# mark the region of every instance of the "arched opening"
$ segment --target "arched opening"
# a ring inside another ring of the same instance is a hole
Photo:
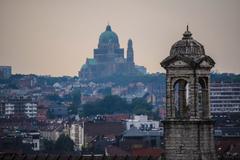
[[[174,102],[173,106],[175,106],[175,117],[178,118],[188,118],[190,114],[189,113],[189,85],[187,81],[183,79],[180,79],[176,81],[174,85],[174,94],[173,98],[174,98],[173,104]]]
[[[207,118],[209,115],[209,103],[208,86],[208,78],[206,77],[200,77],[198,80],[199,84],[198,82],[198,113],[200,118]]]

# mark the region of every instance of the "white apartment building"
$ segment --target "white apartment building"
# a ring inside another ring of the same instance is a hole
[[[9,116],[14,114],[15,106],[14,104],[8,103],[6,104],[5,105],[5,115],[8,116]]]
[[[37,104],[33,103],[26,103],[25,106],[24,110],[26,110],[24,112],[27,116],[29,118],[35,118],[37,115]]]
[[[141,130],[151,130],[155,129],[158,130],[159,128],[159,121],[148,120],[148,116],[146,115],[134,115],[133,119],[130,119],[126,120],[126,129],[128,130],[133,127],[134,127]]]
[[[77,151],[78,150],[82,150],[82,148],[84,144],[84,122],[77,122],[70,125],[70,137],[73,141],[75,145]]]
[[[210,90],[210,95],[211,109],[211,113],[233,112],[240,112],[240,83],[211,83]]]

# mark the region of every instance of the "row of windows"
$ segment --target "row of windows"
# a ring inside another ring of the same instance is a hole
[[[240,88],[210,88],[211,93],[213,91],[240,91]]]
[[[213,108],[212,107],[211,112],[240,112],[240,108]]]
[[[240,92],[210,92],[210,95],[240,95]]]
[[[240,100],[211,100],[211,103],[238,103],[239,105],[240,101]]]
[[[210,99],[227,99],[225,100],[232,99],[237,99],[235,100],[240,99],[240,96],[211,96]]]
[[[240,107],[240,104],[211,104],[211,107]]]

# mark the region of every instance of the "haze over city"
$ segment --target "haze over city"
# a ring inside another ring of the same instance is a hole
[[[121,0],[117,1],[107,0],[73,0],[69,1],[65,0],[20,0],[0,0],[0,65],[11,65],[14,73],[50,75],[55,76],[69,75],[72,76],[76,75],[81,67],[85,63],[86,57],[93,57],[93,49],[97,48],[99,35],[104,31],[108,23],[112,26],[112,30],[119,35],[118,36],[121,48],[125,49],[126,56],[127,40],[132,37],[135,56],[135,62],[146,67],[149,72],[165,72],[158,63],[163,59],[168,56],[172,44],[181,39],[187,24],[195,39],[204,45],[207,55],[211,56],[216,62],[215,71],[240,73],[240,65],[239,61],[240,57],[239,51],[240,39],[240,1],[236,0],[207,0],[195,1],[185,0],[181,1],[175,0],[168,1],[152,0]]]

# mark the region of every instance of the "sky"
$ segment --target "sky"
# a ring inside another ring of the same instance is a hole
[[[170,48],[174,43],[182,38],[182,34],[186,29],[186,25],[189,25],[189,30],[193,33],[193,38],[204,45],[206,54],[210,56],[215,60],[216,64],[213,70],[219,72],[225,72],[240,73],[240,0],[0,0],[0,65],[11,65],[13,73],[59,76],[67,75],[70,76],[76,76],[88,57],[93,57],[93,49],[97,48],[99,36],[105,29],[108,22],[111,26],[113,31],[118,34],[121,48],[127,48],[127,41],[130,37],[133,41],[135,63],[139,65],[145,66],[150,73],[159,72],[165,72],[159,63],[169,55]]]

